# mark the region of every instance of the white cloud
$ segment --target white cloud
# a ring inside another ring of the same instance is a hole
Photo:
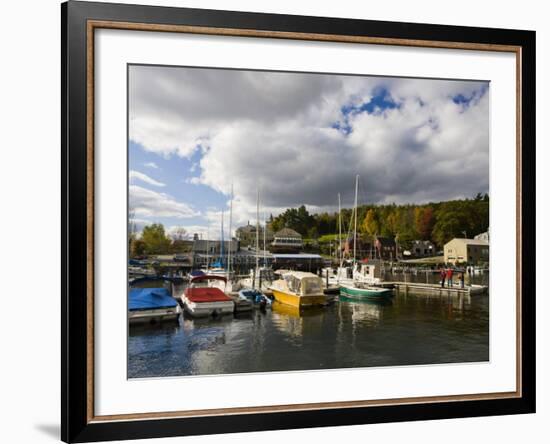
[[[129,175],[129,180],[131,181],[135,180],[139,180],[148,184],[159,187],[163,187],[166,185],[165,184],[156,180],[145,174],[138,171],[132,170],[130,170]]]
[[[135,216],[145,218],[157,218],[161,217],[188,218],[194,217],[201,214],[190,206],[184,203],[176,201],[173,197],[167,194],[154,191],[135,185],[129,185],[129,204],[130,210],[134,212]]]
[[[149,168],[158,169],[159,169],[158,165],[154,162],[148,162],[144,163],[144,166]]]
[[[342,194],[344,206],[352,203],[355,174],[361,175],[361,202],[419,202],[442,200],[488,191],[489,169],[489,94],[483,94],[488,85],[483,82],[407,79],[255,72],[208,69],[132,67],[130,74],[130,137],[146,149],[165,156],[175,154],[187,158],[200,147],[201,157],[197,167],[192,166],[197,176],[186,181],[192,184],[204,184],[229,196],[232,183],[235,191],[234,218],[236,224],[255,219],[256,191],[262,189],[262,210],[275,214],[288,207],[304,204],[313,212],[335,207],[338,192]],[[387,91],[387,98],[399,106],[373,112],[343,113],[343,107],[359,107],[378,95],[380,90]],[[460,93],[469,103],[456,103],[451,99]],[[334,129],[336,122],[350,131]],[[205,216],[213,223],[216,215],[212,213]]]

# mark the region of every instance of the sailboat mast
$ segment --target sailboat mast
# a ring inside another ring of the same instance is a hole
[[[228,256],[228,264],[227,266],[228,276],[231,271],[231,258],[232,236],[232,217],[233,195],[233,183],[231,186],[230,211],[229,216],[229,244],[227,256]]]
[[[258,272],[259,268],[259,228],[260,224],[259,217],[259,206],[260,192],[258,188],[257,193],[257,212],[256,217],[257,215],[256,222],[256,269]]]
[[[342,247],[340,246],[342,245],[341,240],[342,233],[341,224],[341,196],[339,192],[338,194],[338,224],[339,228],[338,245],[338,251],[337,258],[340,265],[341,266]]]
[[[210,269],[209,268],[209,225],[207,225],[207,230],[206,249],[206,270]]]
[[[220,264],[222,267],[223,268],[224,245],[224,212],[222,209],[221,216],[221,234],[220,253]]]
[[[266,266],[267,262],[267,251],[265,248],[265,234],[267,231],[267,216],[264,210],[264,267]]]
[[[355,263],[356,258],[357,228],[357,210],[358,190],[358,185],[359,175],[356,175],[355,197],[354,208],[354,244],[353,248],[354,252],[354,256],[353,258]]]

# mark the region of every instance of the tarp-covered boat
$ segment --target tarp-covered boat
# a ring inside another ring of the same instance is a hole
[[[131,288],[129,293],[128,300],[129,323],[150,323],[166,321],[173,321],[177,320],[181,312],[181,310],[176,300],[171,297],[169,291],[164,288]]]

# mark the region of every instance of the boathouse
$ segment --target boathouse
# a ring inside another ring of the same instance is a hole
[[[292,229],[288,228],[284,228],[279,231],[275,233],[273,241],[270,245],[270,249],[272,253],[283,253],[292,254],[299,253],[302,249],[303,246],[302,237],[299,233]]]
[[[272,266],[274,270],[281,269],[287,269],[317,273],[323,266],[323,257],[317,254],[311,254],[302,253],[298,254],[272,254]]]
[[[489,242],[478,239],[455,238],[444,245],[444,259],[446,263],[454,263],[452,264],[465,263],[476,264],[489,261]]]

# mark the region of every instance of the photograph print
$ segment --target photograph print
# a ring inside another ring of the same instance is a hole
[[[490,203],[489,152],[490,82],[480,80],[409,78],[379,76],[129,64],[128,68],[128,378],[229,374],[485,362],[489,361],[489,207]]]

